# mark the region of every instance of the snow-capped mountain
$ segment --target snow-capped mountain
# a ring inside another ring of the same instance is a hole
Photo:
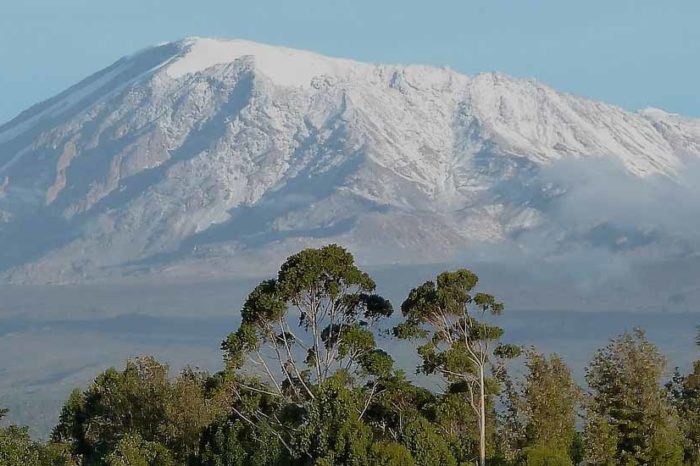
[[[623,256],[664,259],[697,252],[695,228],[675,228],[674,220],[700,210],[694,166],[700,158],[700,121],[650,108],[636,113],[556,91],[540,83],[491,73],[469,77],[450,70],[423,66],[374,65],[244,41],[193,38],[152,47],[121,60],[0,127],[0,265],[6,281],[64,282],[150,272],[170,276],[253,274],[272,269],[278,258],[303,246],[334,241],[347,246],[366,264],[446,262],[465,255],[531,253],[551,259],[579,250],[609,251]]]

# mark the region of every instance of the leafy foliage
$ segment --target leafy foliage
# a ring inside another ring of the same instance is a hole
[[[36,447],[31,440],[27,428],[22,428],[15,426],[11,426],[4,428],[0,428],[0,464],[7,466],[32,466],[39,465],[39,454]]]
[[[670,466],[682,464],[681,438],[676,415],[660,386],[665,361],[654,345],[649,342],[642,331],[637,330],[632,334],[627,333],[611,341],[607,346],[596,353],[588,368],[586,377],[591,391],[588,409],[588,418],[586,434],[589,449],[588,462],[593,464],[654,465]]]
[[[247,365],[261,368],[274,391],[290,400],[301,402],[315,397],[310,385],[322,383],[338,371],[347,371],[363,379],[388,374],[390,357],[380,358],[372,329],[380,320],[390,316],[393,310],[389,301],[373,293],[376,284],[368,275],[355,266],[353,256],[338,245],[330,245],[319,249],[306,249],[290,257],[280,268],[277,279],[263,281],[250,293],[241,311],[242,323],[238,330],[230,335],[222,345],[231,368],[240,368]]]
[[[523,396],[524,400],[524,410],[527,416],[526,437],[529,444],[545,447],[554,451],[567,452],[571,450],[575,437],[576,415],[577,407],[580,397],[580,390],[573,380],[570,370],[556,354],[548,358],[538,353],[532,351],[529,355],[526,365],[528,370]]]
[[[177,463],[173,461],[171,452],[161,443],[144,441],[138,434],[128,434],[119,440],[114,449],[106,456],[106,464],[110,466],[173,466]]]
[[[584,400],[565,363],[556,355],[547,357],[532,349],[527,352],[524,375],[513,378],[505,363],[521,354],[520,346],[501,342],[505,331],[495,324],[504,306],[491,295],[475,291],[479,278],[466,268],[446,273],[411,290],[401,307],[403,319],[393,327],[393,337],[414,341],[425,386],[416,385],[402,370],[395,369],[393,356],[379,345],[388,334],[380,325],[393,314],[391,303],[375,293],[375,282],[355,265],[352,255],[337,245],[308,249],[288,258],[275,279],[265,280],[252,290],[241,310],[241,325],[222,342],[225,368],[214,375],[188,368],[171,378],[167,366],[148,356],[128,361],[124,370],[107,369],[86,390],[75,390],[66,401],[49,443],[32,442],[27,429],[15,426],[0,427],[0,466],[329,466],[333,465],[378,466],[420,465],[563,466],[582,464],[593,466],[700,465],[700,361],[688,375],[677,370],[665,390],[661,385],[665,360],[641,332],[622,335],[597,352],[587,370],[588,393]],[[585,408],[584,433],[577,431],[577,416]],[[436,392],[424,387],[444,387]]]
[[[291,461],[279,440],[274,434],[270,426],[262,424],[253,427],[237,418],[232,418],[212,423],[205,431],[202,436],[201,456],[193,464],[204,466],[244,466],[248,465],[265,466],[281,466],[291,464]]]
[[[564,451],[542,445],[528,448],[525,452],[525,457],[524,466],[573,466],[572,461],[564,449]]]
[[[369,464],[372,435],[371,429],[360,418],[364,404],[354,391],[348,389],[341,376],[328,379],[319,387],[318,394],[311,404],[293,440],[293,451],[298,458],[308,458],[314,464],[347,464],[358,465]]]
[[[680,425],[684,439],[684,463],[689,465],[700,464],[700,360],[694,362],[692,370],[688,375],[682,375],[677,367],[673,376],[667,387],[671,400],[679,415]],[[700,347],[700,331],[696,342]]]
[[[425,418],[419,417],[409,423],[404,430],[402,437],[402,441],[414,457],[416,463],[421,465],[430,466],[456,466],[457,462],[450,450],[449,445],[432,424]]]
[[[82,456],[88,463],[97,462],[115,452],[121,452],[110,460],[117,465],[120,460],[128,462],[130,458],[157,458],[151,461],[164,461],[165,450],[176,460],[183,462],[193,455],[197,455],[202,432],[211,422],[227,413],[230,402],[225,389],[221,387],[211,388],[212,382],[206,374],[186,369],[172,382],[168,376],[168,368],[152,358],[142,358],[128,361],[124,371],[109,369],[98,376],[85,392],[74,391],[62,410],[59,422],[53,433],[53,441],[69,444],[75,454]]]
[[[508,377],[502,378],[503,388],[501,395],[503,407],[499,429],[499,451],[504,458],[512,462],[521,461],[527,464],[548,464],[547,461],[559,461],[550,457],[564,457],[570,465],[575,458],[577,464],[581,459],[575,448],[578,438],[576,427],[577,410],[582,392],[573,380],[570,370],[556,354],[548,358],[540,353],[530,349],[525,363],[526,373],[523,381],[516,383]]]
[[[500,315],[504,306],[491,295],[473,291],[478,282],[477,275],[466,269],[440,273],[435,282],[429,281],[411,290],[401,307],[405,320],[394,328],[394,335],[399,338],[421,341],[417,349],[423,363],[418,369],[427,375],[438,374],[453,385],[465,387],[461,392],[474,414],[473,421],[479,433],[478,446],[480,465],[484,466],[486,458],[488,421],[486,416],[489,392],[488,386],[494,384],[498,376],[504,369],[503,360],[519,356],[519,348],[513,345],[503,345],[499,343],[504,330],[488,322],[488,318]]]

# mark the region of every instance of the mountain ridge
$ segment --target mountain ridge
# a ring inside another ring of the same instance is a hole
[[[572,173],[588,171],[582,167],[556,168],[568,165],[601,165],[600,169],[636,186],[651,184],[688,185],[686,174],[700,156],[700,121],[653,109],[629,113],[618,107],[559,92],[534,80],[520,80],[495,72],[469,77],[446,69],[417,65],[374,65],[246,41],[190,38],[145,49],[122,59],[57,96],[31,108],[0,127],[0,239],[18,248],[0,255],[0,265],[6,281],[63,283],[132,273],[237,274],[267,270],[264,265],[296,248],[333,240],[349,246],[367,263],[440,262],[464,255],[474,257],[483,247],[508,242],[518,250],[520,237],[534,234],[556,245],[543,258],[571,247],[573,237],[584,236],[614,219],[602,218],[587,225],[565,224],[551,215],[586,181],[561,182]],[[690,240],[656,225],[624,225],[618,236],[634,237],[649,230],[664,237],[664,249],[678,255]]]

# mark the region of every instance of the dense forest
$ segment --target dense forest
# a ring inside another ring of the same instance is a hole
[[[618,336],[596,352],[586,368],[586,387],[578,386],[565,362],[555,354],[547,355],[509,341],[497,322],[505,307],[497,298],[478,289],[478,276],[466,269],[445,272],[411,290],[400,307],[400,316],[395,316],[391,302],[376,294],[374,280],[357,267],[351,254],[335,244],[316,249],[306,249],[286,259],[275,279],[265,280],[251,291],[241,310],[241,324],[221,343],[224,359],[222,371],[212,374],[189,368],[171,375],[167,366],[148,356],[128,361],[123,371],[113,368],[104,371],[84,390],[76,389],[66,401],[49,441],[32,441],[26,428],[15,426],[0,427],[0,464],[4,466],[108,465],[112,466],[365,465],[391,466],[492,465],[562,466],[567,465],[700,465],[700,360],[687,375],[677,370],[669,377],[664,357],[640,330]],[[387,345],[396,339],[410,341],[420,362],[414,373],[396,366]]]

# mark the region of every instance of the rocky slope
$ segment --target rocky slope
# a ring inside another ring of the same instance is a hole
[[[0,267],[5,281],[59,283],[154,273],[167,277],[253,275],[270,270],[275,260],[298,247],[332,241],[347,245],[366,264],[448,262],[464,257],[499,260],[534,256],[551,261],[582,253],[589,259],[593,250],[600,260],[667,260],[697,253],[696,229],[676,220],[693,216],[700,207],[694,166],[700,158],[700,121],[652,109],[632,113],[610,105],[561,93],[535,81],[516,79],[500,74],[462,75],[450,70],[421,66],[373,65],[243,41],[193,38],[149,48],[121,60],[0,127]]]

